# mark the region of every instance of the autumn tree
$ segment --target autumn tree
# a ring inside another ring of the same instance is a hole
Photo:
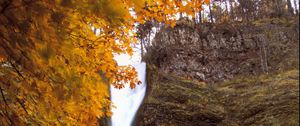
[[[1,97],[0,104],[0,125],[97,125],[97,120],[102,117],[111,115],[110,108],[111,103],[109,99],[108,85],[111,84],[116,88],[123,88],[127,82],[133,89],[138,82],[135,70],[130,66],[118,66],[113,58],[114,54],[118,54],[123,53],[132,54],[131,44],[137,42],[134,24],[142,24],[148,21],[153,20],[175,27],[175,18],[178,13],[185,13],[194,17],[195,10],[200,12],[200,7],[204,2],[208,3],[208,0],[191,0],[178,3],[173,0],[3,0],[0,3],[0,93]],[[92,27],[99,30],[99,35],[95,35]]]

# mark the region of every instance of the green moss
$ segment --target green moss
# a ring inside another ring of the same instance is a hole
[[[299,124],[294,122],[299,121],[299,106],[298,108],[299,96],[299,70],[295,69],[276,74],[255,76],[237,78],[222,85],[222,84],[218,87],[216,89],[224,106],[227,106],[227,109],[237,114],[230,115],[227,121],[233,120],[236,117],[240,122],[240,124],[247,125],[290,125]],[[232,104],[227,102],[232,100],[236,101]],[[288,115],[285,113],[289,113],[289,117],[285,117]]]
[[[148,82],[147,95],[138,115],[136,123],[138,125],[170,125],[174,126],[185,125],[196,125],[213,126],[218,125],[222,126],[261,125],[270,125],[274,126],[279,125],[298,125],[299,109],[298,105],[299,101],[299,69],[293,69],[281,72],[270,74],[265,74],[257,76],[240,76],[232,80],[217,84],[215,87],[207,86],[205,83],[187,79],[159,72],[155,66],[149,65],[147,67],[147,78]]]

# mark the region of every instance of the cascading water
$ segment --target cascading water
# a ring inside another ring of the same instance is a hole
[[[111,89],[111,99],[113,103],[113,105],[117,107],[112,109],[113,115],[111,119],[112,126],[130,126],[132,123],[134,119],[136,113],[139,107],[142,102],[145,95],[146,89],[146,82],[145,78],[146,74],[146,63],[142,62],[140,63],[132,64],[133,68],[134,66],[135,68],[138,73],[138,78],[142,83],[141,85],[137,85],[135,89],[130,89],[128,85],[124,86],[126,87],[122,89],[117,89],[113,87],[109,88]]]
[[[146,92],[146,63],[140,61],[141,59],[141,53],[139,52],[141,48],[133,48],[134,50],[132,58],[128,55],[124,54],[119,55],[115,55],[115,59],[120,66],[125,65],[131,65],[135,68],[138,73],[138,78],[142,83],[141,85],[137,85],[134,89],[130,89],[129,85],[125,85],[125,88],[121,89],[115,89],[112,85],[110,89],[111,95],[111,99],[113,103],[113,105],[117,108],[112,108],[113,116],[112,114],[111,122],[112,126],[131,126],[134,119],[137,111],[142,102]],[[154,38],[155,34],[158,30],[157,28],[153,28],[150,37],[150,41]]]

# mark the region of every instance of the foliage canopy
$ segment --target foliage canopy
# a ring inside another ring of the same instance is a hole
[[[117,88],[123,88],[125,83],[129,83],[132,89],[138,81],[135,70],[130,66],[118,66],[112,55],[123,53],[132,54],[131,44],[136,42],[135,28],[135,24],[142,24],[149,20],[154,20],[174,26],[177,13],[180,12],[193,16],[193,13],[200,11],[203,3],[209,3],[209,0],[4,0],[0,0],[0,7],[0,93],[1,97],[0,104],[0,125],[96,125],[99,118],[111,115],[110,108],[111,103],[109,99],[108,84],[112,84]],[[99,29],[100,32],[98,36],[92,31],[92,27]]]

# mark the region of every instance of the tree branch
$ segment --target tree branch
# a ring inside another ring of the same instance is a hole
[[[9,62],[12,66],[15,71],[15,73],[16,71],[18,75],[22,78],[23,78],[24,81],[25,79],[25,78],[17,68],[17,66],[14,66],[16,65],[12,63],[11,60],[8,60]]]
[[[3,91],[2,87],[0,85],[0,90],[2,98],[6,106],[9,107],[5,97]]]
[[[26,113],[28,114],[28,112],[25,107],[24,105],[19,98],[15,98],[17,99],[17,101]]]
[[[6,106],[5,108],[5,112],[7,115],[8,120],[9,120],[12,125],[14,124],[11,118],[10,118],[6,108],[10,108],[8,104],[4,95],[2,87],[0,85],[0,89],[1,95]],[[2,83],[3,83],[3,82],[2,81]]]

